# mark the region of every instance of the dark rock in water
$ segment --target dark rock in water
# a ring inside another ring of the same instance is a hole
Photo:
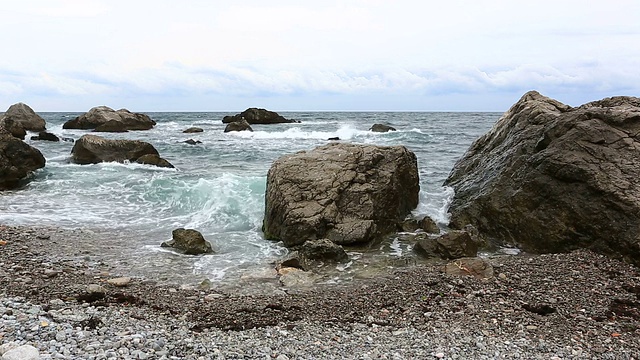
[[[3,118],[12,120],[19,126],[25,130],[32,131],[44,131],[46,127],[46,123],[44,119],[34,112],[34,110],[27,105],[23,103],[18,103],[10,106],[4,114]]]
[[[208,254],[213,253],[211,244],[205,240],[201,233],[193,229],[189,229],[179,228],[172,231],[172,240],[161,244],[162,247],[171,247],[185,254],[190,255]]]
[[[456,189],[450,209],[452,227],[461,228],[468,224],[474,225],[481,235],[517,245],[528,252],[562,252],[580,248],[590,248],[603,253],[621,256],[640,266],[640,168],[637,164],[640,156],[640,99],[633,97],[612,97],[573,108],[533,91],[526,94],[502,116],[490,131],[477,140],[455,166],[445,184]]]
[[[2,117],[0,120],[0,133],[8,134],[21,140],[24,140],[26,136],[26,130],[17,122],[10,118]]]
[[[486,279],[494,277],[494,270],[492,265],[487,261],[481,258],[475,257],[470,257],[468,258],[461,258],[449,263],[445,265],[444,271],[446,274],[458,276],[473,276],[480,279]]]
[[[370,131],[375,132],[383,132],[396,131],[396,129],[395,128],[388,125],[380,124],[374,124],[370,129]]]
[[[33,136],[32,135],[31,140],[39,140],[46,141],[59,142],[60,138],[54,134],[48,132],[42,131],[43,132],[39,132],[38,136]]]
[[[398,225],[418,204],[419,183],[416,156],[404,146],[389,147],[340,143],[331,143],[312,150],[281,157],[272,164],[267,176],[263,230],[267,239],[284,241],[285,246],[295,246],[310,240],[326,238],[341,245],[371,242],[396,231]]]
[[[440,233],[440,230],[436,222],[428,216],[426,216],[420,221],[419,225],[421,229],[427,233],[438,234]]]
[[[338,137],[331,137],[326,140],[332,141],[336,141],[341,139]]]
[[[246,120],[242,119],[241,120],[235,121],[227,124],[227,125],[224,130],[225,134],[226,132],[239,131],[253,131],[253,130],[250,125]]]
[[[75,142],[75,139],[66,137],[62,137],[61,140],[67,142],[73,142],[71,143]]]
[[[101,131],[106,131],[110,128],[121,130],[147,130],[153,128],[156,123],[147,115],[139,113],[133,113],[126,109],[114,110],[105,106],[99,106],[91,109],[87,112],[75,118],[64,123],[63,129],[95,129],[104,124],[111,121],[112,123],[103,127]],[[121,122],[122,126],[117,126],[112,122]]]
[[[72,162],[79,164],[87,164],[112,161],[119,162],[129,161],[132,162],[146,154],[159,155],[157,150],[149,143],[137,140],[112,140],[93,135],[86,134],[76,141],[72,149]]]
[[[472,238],[468,232],[464,231],[455,230],[440,236],[436,236],[427,234],[418,234],[416,237],[415,251],[428,258],[432,258],[455,259],[463,257],[473,257],[477,256],[478,249],[478,245]]]
[[[191,139],[189,139],[183,142],[191,145],[201,144],[202,142],[202,141]]]
[[[287,119],[275,112],[259,108],[249,108],[241,113],[231,116],[225,116],[222,121],[224,123],[232,123],[244,119],[250,124],[264,124],[287,123],[296,123],[299,121]]]
[[[44,157],[40,151],[17,138],[7,133],[0,133],[0,190],[12,189],[18,187],[21,181],[26,178],[29,174],[38,169],[44,167],[46,162]]]
[[[142,164],[154,165],[158,167],[174,168],[174,166],[169,162],[158,155],[156,154],[147,154],[138,158],[135,162]]]
[[[99,125],[92,131],[96,132],[128,132],[127,127],[124,122],[117,120],[111,119],[106,122]]]
[[[321,239],[319,240],[308,240],[300,247],[299,253],[307,259],[312,260],[317,260],[341,262],[348,261],[348,256],[342,246],[338,245],[327,239]]]
[[[189,128],[184,130],[183,133],[199,133],[205,131],[201,128],[197,127],[191,127]]]

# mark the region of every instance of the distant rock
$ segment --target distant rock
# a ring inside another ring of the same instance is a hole
[[[145,154],[147,155],[143,155],[137,159],[136,160],[137,163],[157,166],[157,167],[174,168],[174,166],[168,161],[160,157],[159,155],[155,154]]]
[[[7,133],[0,133],[0,190],[12,189],[18,187],[21,181],[30,175],[34,171],[45,166],[46,160],[39,150],[27,144],[21,140]]]
[[[396,231],[398,225],[418,204],[419,183],[416,156],[404,146],[389,147],[340,143],[331,143],[315,149],[281,157],[273,163],[268,173],[263,228],[266,239],[283,241],[284,245],[289,247],[302,244],[306,241],[326,238],[337,244],[344,245],[370,242]]]
[[[223,123],[232,123],[244,119],[250,124],[265,124],[288,123],[296,123],[300,121],[287,119],[275,112],[259,108],[249,108],[241,113],[231,116],[225,116],[223,119]]]
[[[183,142],[191,145],[195,145],[203,143],[202,142],[202,141],[191,139],[189,139],[185,141]]]
[[[536,252],[564,252],[579,248],[589,248],[602,253],[622,257],[640,266],[640,168],[637,164],[640,157],[640,98],[619,96],[596,101],[574,108],[532,91],[527,93],[502,116],[488,133],[476,140],[463,157],[457,162],[445,183],[456,190],[449,209],[452,228],[462,228],[468,224],[474,225],[482,236],[517,245],[525,251]]]
[[[432,235],[421,233],[416,236],[416,244],[414,248],[416,252],[428,258],[456,259],[463,257],[473,257],[477,256],[479,245],[474,241],[469,233],[465,231],[454,230],[440,236]]]
[[[341,139],[338,137],[331,137],[326,140],[331,141],[337,141]]]
[[[33,136],[32,135],[31,140],[37,140],[46,141],[59,142],[60,138],[54,134],[45,131],[41,131],[37,136]]]
[[[235,121],[227,124],[224,130],[225,133],[235,131],[253,131],[253,130],[250,125],[246,120],[242,119],[241,120]]]
[[[148,116],[141,113],[133,113],[126,109],[114,110],[106,106],[99,106],[91,109],[87,112],[73,119],[68,121],[63,124],[63,129],[95,129],[102,125],[111,121],[111,123],[102,127],[100,131],[108,131],[108,129],[115,129],[119,132],[126,130],[147,130],[152,128],[157,124]],[[116,124],[121,122],[122,125]]]
[[[213,253],[211,244],[205,240],[201,233],[193,229],[189,229],[179,228],[172,231],[172,240],[164,242],[160,245],[163,247],[171,247],[185,254],[190,255],[208,254]]]
[[[199,133],[205,131],[201,128],[197,127],[191,127],[184,130],[183,133]]]
[[[154,155],[159,156],[158,151],[149,143],[137,140],[115,140],[107,139],[94,135],[87,134],[82,136],[75,143],[71,152],[72,156],[71,161],[78,164],[89,164],[103,162],[123,162],[127,161],[134,162],[144,155]]]
[[[383,132],[396,131],[396,129],[395,128],[388,125],[382,124],[374,124],[369,130],[373,132]]]
[[[17,103],[10,106],[4,114],[3,118],[12,120],[18,125],[24,129],[28,131],[36,131],[34,132],[44,131],[46,127],[46,123],[44,119],[34,112],[34,110],[27,105],[23,103]]]

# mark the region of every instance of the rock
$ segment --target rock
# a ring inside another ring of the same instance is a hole
[[[131,281],[131,278],[129,277],[120,277],[116,278],[108,279],[107,282],[109,284],[118,287],[123,287],[128,286]]]
[[[395,128],[388,125],[380,124],[374,124],[369,130],[373,132],[383,132],[396,131],[396,129]]]
[[[420,228],[427,233],[435,234],[439,234],[440,230],[436,222],[428,216],[426,216],[420,221],[419,226]]]
[[[0,134],[7,134],[15,137],[19,139],[24,140],[26,136],[26,132],[24,128],[17,122],[9,118],[3,117],[0,120]]]
[[[135,161],[146,154],[159,155],[156,149],[149,143],[137,140],[113,140],[107,139],[94,135],[87,134],[79,138],[75,143],[72,149],[72,162],[79,164],[86,164],[116,161],[114,162]]]
[[[97,126],[93,131],[96,132],[128,132],[127,127],[124,122],[123,122],[119,120],[111,119]]]
[[[191,145],[201,144],[202,142],[202,141],[191,139],[189,139],[183,142]]]
[[[245,119],[241,119],[227,124],[227,125],[224,130],[225,134],[226,132],[239,131],[253,131],[253,130],[250,125]]]
[[[249,108],[242,112],[242,113],[231,116],[224,116],[222,123],[230,123],[242,120],[242,119],[246,120],[250,124],[264,124],[287,123],[296,123],[299,121],[287,119],[275,112],[259,108]]]
[[[41,131],[38,135],[39,136],[35,136],[31,137],[31,140],[41,140],[46,141],[59,142],[60,138],[54,134],[45,131]]]
[[[11,135],[5,133],[0,135],[0,190],[12,189],[18,187],[21,181],[30,175],[34,171],[45,166],[46,160],[39,150],[27,144],[21,140]]]
[[[493,266],[484,259],[476,257],[469,258],[464,258],[458,259],[445,265],[444,271],[446,274],[460,276],[473,276],[481,279],[492,278],[494,275]]]
[[[63,129],[95,129],[102,125],[111,121],[110,125],[105,125],[102,131],[109,131],[108,128],[130,130],[147,130],[153,128],[156,123],[147,115],[139,113],[133,113],[125,109],[114,110],[106,106],[99,106],[91,109],[87,112],[75,118],[64,123]],[[117,126],[117,122],[122,123],[124,126]]]
[[[106,293],[106,289],[100,285],[94,284],[89,284],[86,289],[87,293],[93,293],[104,294]]]
[[[417,220],[410,218],[412,219],[405,219],[400,225],[400,230],[404,232],[415,232],[419,227]]]
[[[27,105],[23,103],[17,103],[10,106],[4,114],[4,119],[14,120],[13,121],[25,130],[32,131],[44,131],[46,127],[46,123],[44,119],[37,114]]]
[[[187,229],[181,228],[173,230],[172,234],[173,240],[161,244],[162,247],[171,247],[184,253],[185,254],[189,255],[208,254],[213,252],[211,244],[205,240],[201,233],[193,229]]]
[[[573,108],[533,91],[527,93],[503,115],[489,132],[478,139],[457,163],[445,183],[456,190],[450,208],[452,228],[461,228],[468,224],[474,225],[481,235],[515,245],[528,252],[564,252],[579,248],[590,248],[602,253],[621,256],[640,266],[640,174],[637,164],[640,153],[640,98],[615,96]]]
[[[473,257],[477,256],[478,246],[467,231],[454,230],[440,236],[436,236],[422,233],[416,236],[416,244],[414,248],[417,252],[429,258],[438,257],[445,259],[455,259],[463,257]]]
[[[273,163],[268,173],[263,228],[265,239],[280,240],[288,247],[302,244],[306,241],[326,238],[337,244],[344,245],[370,242],[396,231],[398,225],[418,204],[419,183],[416,156],[404,146],[389,147],[340,143],[331,143],[312,150],[281,157]]]
[[[338,137],[331,137],[326,140],[333,141],[337,141],[341,139]]]
[[[314,277],[312,273],[297,268],[289,267],[284,267],[278,270],[279,280],[282,285],[286,287],[306,287],[310,286],[314,284]]]
[[[191,127],[184,130],[183,133],[199,133],[205,131],[201,128],[197,127]]]
[[[174,168],[174,166],[169,162],[163,158],[156,154],[146,154],[136,159],[136,162],[142,164],[154,165],[160,167],[170,168]]]
[[[311,260],[333,261],[338,262],[344,262],[349,260],[348,256],[342,246],[338,245],[327,239],[322,239],[318,240],[308,240],[300,247],[299,253],[305,258]]]
[[[1,360],[36,360],[40,359],[39,351],[34,347],[30,345],[23,345],[12,349],[6,352],[2,355]]]
[[[282,268],[288,267],[297,268],[303,270],[308,270],[309,266],[306,259],[297,251],[293,251],[287,255],[285,259],[276,264],[276,269],[278,270]]]

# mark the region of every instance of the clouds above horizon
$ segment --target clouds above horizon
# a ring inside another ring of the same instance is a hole
[[[528,4],[499,0],[470,3],[463,1],[327,1],[312,5],[295,1],[243,1],[229,2],[191,1],[180,6],[170,0],[125,2],[120,0],[27,0],[3,6],[0,20],[3,48],[8,50],[0,60],[0,109],[20,100],[41,111],[82,111],[99,104],[149,111],[158,110],[233,110],[254,105],[282,110],[504,110],[524,92],[533,89],[572,105],[612,95],[640,96],[640,48],[640,2],[618,1],[586,5],[577,1],[550,2],[546,0]]]

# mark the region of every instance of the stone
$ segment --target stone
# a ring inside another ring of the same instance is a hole
[[[6,352],[2,355],[1,360],[36,360],[40,359],[40,355],[38,349],[30,345],[23,345],[12,349]]]
[[[39,140],[46,141],[59,142],[60,138],[54,134],[49,132],[43,131],[42,131],[36,136],[31,137],[31,140]]]
[[[253,131],[253,130],[250,125],[245,119],[241,119],[227,124],[227,125],[224,130],[225,133],[235,131]]]
[[[119,120],[111,119],[95,127],[94,132],[128,132],[127,127],[124,122],[123,122]]]
[[[419,227],[417,220],[416,220],[412,218],[408,219],[405,219],[400,225],[400,230],[404,232],[415,232]]]
[[[202,141],[191,139],[189,139],[185,141],[183,142],[191,145],[195,145],[203,143],[202,142]]]
[[[230,123],[242,120],[242,119],[246,120],[250,124],[264,124],[287,123],[296,123],[299,121],[284,118],[284,117],[275,112],[260,108],[249,108],[241,113],[231,116],[224,116],[222,123]]]
[[[82,135],[75,143],[71,151],[72,155],[71,161],[78,164],[87,164],[103,162],[114,162],[135,161],[144,155],[150,154],[155,155],[159,155],[157,150],[150,144],[146,142],[137,140],[115,140],[107,139],[94,135]]]
[[[118,287],[123,287],[128,286],[131,281],[131,278],[129,277],[120,277],[116,278],[108,279],[107,282],[109,284]]]
[[[397,130],[393,127],[388,125],[382,124],[373,124],[369,130],[373,132],[384,132],[395,131]]]
[[[201,128],[197,127],[191,127],[184,130],[183,133],[199,133],[205,131]]]
[[[589,248],[601,253],[624,258],[636,265],[640,265],[640,169],[636,164],[640,156],[640,98],[619,96],[592,102],[574,108],[532,91],[527,93],[502,116],[488,133],[476,140],[456,164],[445,183],[456,191],[450,207],[452,228],[460,229],[469,224],[474,225],[482,236],[500,243],[512,244],[526,251],[535,253],[564,252],[580,248]]]
[[[170,162],[156,154],[147,154],[140,157],[135,161],[136,163],[152,165],[160,167],[170,168],[174,168],[174,167]]]
[[[318,261],[346,262],[349,258],[342,246],[338,245],[327,239],[321,239],[319,240],[308,240],[300,247],[299,253],[306,259]]]
[[[133,113],[126,109],[114,110],[106,106],[99,106],[91,109],[87,112],[73,119],[68,121],[63,124],[63,129],[95,129],[102,125],[111,121],[111,124],[106,126],[102,131],[109,131],[104,129],[110,128],[122,130],[147,130],[153,128],[157,123],[148,116],[141,113]],[[122,123],[125,126],[120,126],[114,122]]]
[[[94,284],[88,284],[86,290],[89,293],[95,293],[104,294],[106,293],[106,289],[100,285]]]
[[[480,279],[492,278],[494,274],[493,266],[487,261],[481,258],[475,257],[468,258],[460,258],[445,265],[444,270],[446,274],[458,276],[473,276]]]
[[[314,284],[314,276],[312,273],[296,268],[288,267],[284,267],[278,270],[279,280],[282,285],[286,287],[308,287]]]
[[[10,118],[2,117],[0,120],[0,134],[8,134],[21,140],[24,140],[26,136],[26,130],[17,122]]]
[[[347,245],[369,243],[396,231],[398,225],[418,205],[419,182],[416,155],[403,146],[383,146],[340,143],[331,143],[315,149],[281,157],[274,162],[268,172],[265,201],[265,216],[263,222],[263,231],[266,239],[281,241],[288,247],[300,245],[306,241],[326,238],[339,245]]]
[[[189,229],[179,228],[172,231],[172,240],[161,244],[162,247],[171,247],[185,254],[189,255],[210,254],[214,252],[210,243],[204,239],[201,233],[193,229]]]
[[[428,216],[425,216],[419,223],[419,227],[424,231],[427,233],[434,234],[438,234],[440,233],[440,229],[437,224],[433,219]]]
[[[44,167],[46,162],[45,158],[39,150],[27,144],[21,140],[11,135],[5,133],[0,135],[0,190],[5,190],[17,188],[24,180],[36,170]]]
[[[37,132],[44,131],[46,127],[46,123],[44,119],[37,114],[36,114],[34,110],[27,105],[23,103],[17,103],[10,106],[4,114],[3,118],[12,120],[21,127],[25,130],[30,131],[35,131]]]
[[[472,238],[468,232],[459,230],[454,230],[439,236],[421,233],[416,236],[416,243],[413,249],[417,252],[428,258],[432,258],[437,257],[445,259],[454,259],[464,257],[474,257],[477,255],[478,245]]]

